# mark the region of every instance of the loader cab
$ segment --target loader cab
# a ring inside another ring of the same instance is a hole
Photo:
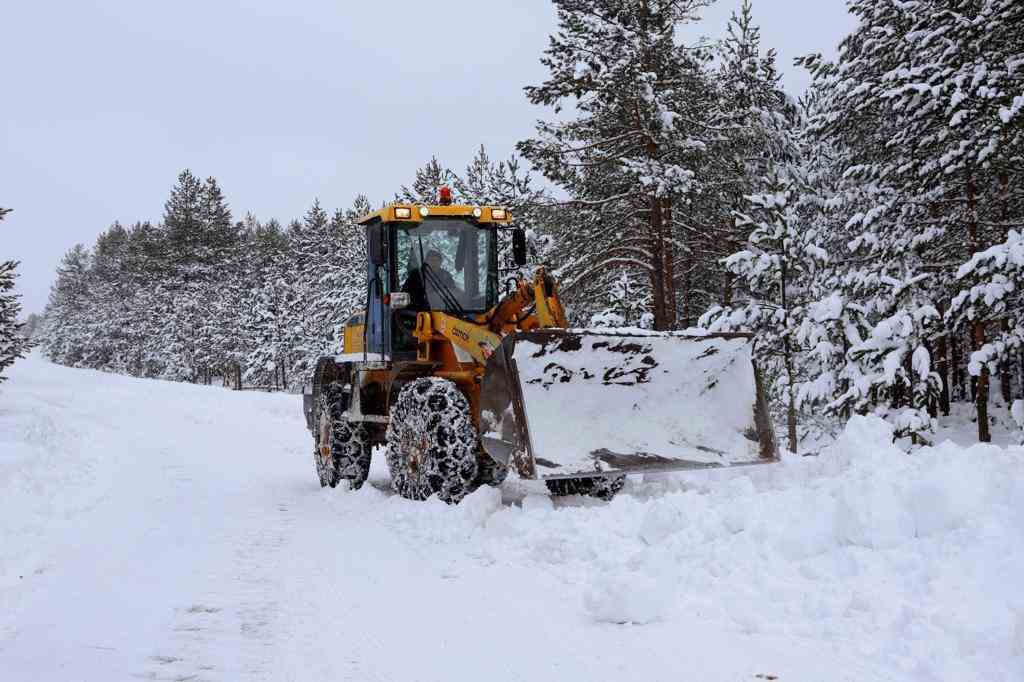
[[[413,335],[418,312],[434,311],[469,319],[484,313],[494,307],[499,300],[498,231],[509,226],[512,217],[504,208],[451,205],[426,206],[397,204],[371,214],[358,221],[367,229],[368,259],[368,291],[366,317],[366,351],[399,359],[416,358],[416,341]]]

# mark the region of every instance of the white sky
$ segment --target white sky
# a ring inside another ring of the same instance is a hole
[[[461,169],[483,142],[493,158],[505,158],[545,112],[527,103],[521,87],[541,82],[546,72],[538,62],[556,18],[550,0],[450,0],[446,2],[321,0],[181,0],[159,3],[130,0],[37,0],[6,3],[0,18],[0,205],[15,209],[0,226],[0,259],[21,259],[19,286],[26,312],[41,312],[60,257],[78,241],[88,245],[112,222],[158,221],[177,173],[187,167],[200,176],[216,175],[238,219],[250,210],[262,219],[300,217],[316,196],[327,209],[348,206],[357,193],[366,193],[374,204],[393,195],[431,155]],[[765,47],[777,49],[789,92],[799,95],[808,80],[791,65],[793,57],[817,50],[829,55],[854,25],[841,0],[753,0]],[[720,0],[690,34],[718,37],[740,0]]]

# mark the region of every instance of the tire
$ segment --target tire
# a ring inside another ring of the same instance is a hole
[[[614,476],[558,479],[544,481],[550,493],[555,496],[584,495],[607,501],[613,499],[617,493],[623,489],[626,479],[625,475]]]
[[[347,401],[340,382],[322,385],[319,394],[320,398],[315,417],[314,442],[314,456],[317,474],[322,487],[335,487],[343,480],[349,481],[351,489],[359,489],[368,477],[372,451],[362,425],[349,423],[344,417]],[[321,441],[326,437],[330,440],[326,454],[321,449]]]
[[[468,401],[452,382],[433,377],[415,379],[402,389],[390,412],[390,422],[386,433],[387,459],[393,489],[401,496],[413,500],[425,500],[433,494],[448,504],[456,504],[472,491],[478,473],[477,456],[477,433],[472,423]]]

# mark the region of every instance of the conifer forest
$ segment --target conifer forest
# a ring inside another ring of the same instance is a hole
[[[1024,398],[1024,3],[1019,0],[848,0],[857,25],[832,61],[814,53],[782,65],[753,20],[749,0],[733,17],[722,40],[681,41],[680,28],[698,21],[705,0],[555,0],[559,27],[540,58],[547,75],[518,94],[534,105],[539,121],[511,158],[492,159],[484,142],[467,168],[448,168],[442,148],[420,168],[395,168],[395,196],[366,197],[359,187],[341,188],[351,205],[325,206],[312,196],[306,213],[288,222],[262,218],[228,202],[232,178],[205,178],[202,167],[180,171],[163,205],[133,224],[112,224],[90,245],[76,244],[65,254],[32,341],[55,363],[141,377],[295,391],[307,380],[318,357],[338,349],[342,324],[367,300],[366,244],[358,217],[394,200],[434,203],[439,186],[450,185],[457,203],[506,206],[528,233],[529,261],[524,273],[544,264],[556,278],[572,324],[581,327],[641,327],[654,330],[753,331],[782,444],[796,452],[808,433],[834,432],[854,414],[878,414],[894,425],[896,436],[918,444],[931,442],[936,420],[958,408],[972,411],[979,441],[990,441],[992,413]],[[25,350],[12,315],[0,308],[0,368]],[[812,84],[799,100],[782,91],[780,72],[805,68]],[[508,254],[502,256],[503,283],[516,267]],[[1,284],[15,264],[0,265]]]

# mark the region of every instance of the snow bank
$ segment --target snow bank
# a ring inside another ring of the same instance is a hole
[[[465,508],[417,507],[384,495],[376,502],[401,515],[392,527],[419,540],[479,548],[481,561],[487,566],[528,566],[532,575],[547,575],[576,597],[580,617],[603,626],[632,624],[680,632],[695,627],[741,638],[808,638],[825,646],[850,641],[858,657],[875,665],[862,679],[957,679],[1016,680],[1024,670],[1020,632],[1024,598],[1024,451],[981,445],[963,449],[948,442],[907,455],[892,444],[892,427],[875,416],[854,418],[839,440],[818,457],[790,457],[778,465],[753,470],[653,476],[632,482],[626,493],[607,505],[577,498],[548,501],[531,489],[500,506],[489,489],[469,497]]]
[[[0,516],[0,587],[15,585],[27,575],[45,570],[48,558],[46,546],[39,537],[53,530],[71,527],[80,513],[94,506],[108,492],[117,453],[104,452],[105,435],[102,423],[89,428],[71,414],[89,411],[89,396],[70,390],[58,398],[48,389],[59,385],[57,376],[51,370],[30,378],[25,375],[28,359],[11,370],[11,383],[0,387],[0,497],[3,501],[3,512]],[[40,363],[34,363],[45,370],[60,369]]]

